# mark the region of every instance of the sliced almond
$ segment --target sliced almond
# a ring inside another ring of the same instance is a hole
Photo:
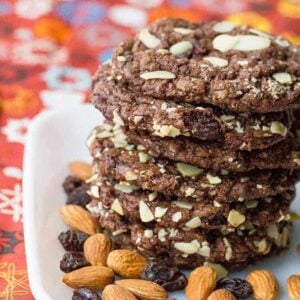
[[[174,247],[181,252],[182,252],[189,255],[197,253],[199,249],[199,246],[195,245],[194,243],[188,242],[178,242],[174,244]]]
[[[159,285],[153,282],[148,281],[144,280],[132,279],[125,279],[123,280],[119,280],[115,282],[116,284],[125,288],[131,292],[133,294],[139,299],[144,300],[167,300],[168,298],[168,293]]]
[[[272,77],[278,82],[282,84],[288,84],[286,85],[292,84],[292,78],[290,74],[285,72],[280,72],[278,73],[274,73]]]
[[[95,266],[99,265],[106,266],[106,263],[108,255],[111,249],[111,244],[110,240],[106,235],[99,233],[92,236],[91,236],[85,241],[84,246],[84,255],[87,260],[90,264]]]
[[[213,185],[217,185],[221,183],[222,181],[220,177],[219,176],[215,176],[210,173],[209,172],[206,176],[208,181],[209,181],[209,183]]]
[[[200,217],[195,217],[193,218],[186,223],[185,226],[186,226],[193,229],[201,226],[201,221]]]
[[[159,39],[148,31],[148,29],[143,29],[139,32],[138,36],[139,40],[148,48],[154,48],[160,45],[161,42],[160,39]]]
[[[203,173],[203,170],[193,165],[188,164],[184,163],[177,163],[176,166],[179,172],[184,176],[193,177]]]
[[[185,290],[186,298],[188,300],[206,300],[213,291],[215,289],[217,281],[217,274],[212,268],[208,267],[198,267],[191,272],[188,278],[188,283]]]
[[[168,71],[160,70],[158,71],[146,72],[141,74],[140,77],[145,80],[156,79],[172,79],[176,78],[175,74],[172,73]]]
[[[210,268],[214,269],[218,276],[218,278],[226,277],[228,274],[228,270],[224,268],[221,264],[212,263],[208,262],[206,262],[205,261],[204,266],[212,267]]]
[[[95,291],[101,290],[107,285],[112,283],[114,279],[114,273],[110,268],[102,266],[88,266],[71,272],[64,275],[62,280],[65,284],[74,289],[82,288],[82,287],[91,289]]]
[[[213,28],[214,31],[220,33],[224,33],[232,31],[235,27],[235,25],[227,21],[222,21],[224,22],[219,22],[214,25]]]
[[[174,31],[183,35],[187,35],[193,33],[194,31],[188,28],[179,27],[175,27],[174,30]]]
[[[142,272],[147,262],[147,259],[137,252],[124,249],[118,249],[109,253],[107,260],[107,265],[116,273],[122,277],[127,278],[140,278]]]
[[[228,219],[228,223],[234,227],[238,227],[246,221],[246,217],[238,211],[234,209],[231,209],[228,215],[227,221]]]
[[[288,132],[287,126],[286,128],[281,122],[277,121],[273,121],[272,123],[271,121],[271,125],[270,129],[271,133],[278,134],[282,136],[286,136]]]
[[[221,67],[226,67],[228,64],[228,60],[217,57],[209,56],[211,57],[206,56],[208,57],[204,57],[203,60],[206,61],[210,62],[213,66],[223,68]]]
[[[72,174],[77,177],[84,181],[91,177],[92,175],[92,167],[90,164],[80,161],[74,161],[69,164],[69,168]]]
[[[187,52],[193,48],[193,44],[189,41],[181,41],[177,43],[172,45],[170,48],[170,53],[176,56],[176,55],[180,55],[183,54]]]
[[[71,204],[70,205],[66,205],[61,208],[60,214],[63,221],[72,228],[90,235],[96,234],[99,230],[99,226],[97,222],[91,215],[91,214],[80,206]]]
[[[140,217],[142,222],[150,222],[154,220],[155,218],[151,210],[146,203],[142,200],[141,200],[139,204],[139,211]]]

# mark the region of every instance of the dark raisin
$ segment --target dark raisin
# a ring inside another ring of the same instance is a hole
[[[72,298],[72,300],[100,300],[102,299],[98,293],[87,288],[80,288],[76,290],[74,290]]]
[[[217,289],[226,289],[232,293],[237,299],[247,299],[252,295],[253,291],[252,286],[245,280],[238,278],[233,278],[225,277],[220,279],[217,283]]]
[[[67,273],[81,268],[89,265],[82,252],[69,252],[65,253],[61,261],[60,262],[60,268],[63,272]]]
[[[63,187],[66,194],[68,195],[72,192],[77,188],[84,184],[85,184],[84,181],[79,178],[75,176],[67,176],[63,183]]]
[[[89,202],[90,204],[91,198],[87,193],[88,189],[88,186],[85,184],[83,185],[82,185],[73,190],[68,196],[66,203],[69,204],[75,204],[83,207],[84,209]]]
[[[210,219],[208,223],[211,225],[215,225],[215,226],[219,225],[223,225],[227,224],[227,219],[221,214],[217,214],[214,216],[213,217],[211,220]]]
[[[83,250],[83,245],[85,241],[88,237],[88,235],[84,233],[77,231],[71,230],[67,230],[69,231],[63,232],[58,236],[58,238],[61,244],[66,251],[75,251],[82,252]]]
[[[148,263],[143,271],[142,276],[143,279],[154,282],[162,286],[168,291],[174,291],[179,290],[185,288],[187,281],[186,276],[176,267],[171,267],[164,264],[160,261],[153,261]]]

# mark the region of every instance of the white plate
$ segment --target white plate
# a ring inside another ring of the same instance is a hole
[[[64,253],[63,249],[56,238],[60,232],[67,228],[59,218],[59,211],[66,198],[63,192],[61,185],[68,172],[67,166],[70,161],[79,160],[91,161],[85,143],[86,138],[93,127],[103,121],[103,117],[93,108],[89,105],[73,106],[66,110],[46,111],[35,118],[29,129],[24,161],[24,224],[27,261],[30,284],[33,294],[37,300],[70,300],[73,291],[60,282],[63,274],[59,269],[59,262]],[[300,240],[300,223],[294,227],[293,238],[290,250],[279,257],[270,258],[256,265],[255,269],[265,268],[274,272],[280,282],[281,288],[281,299],[287,299],[284,286],[286,280],[290,274],[299,273],[299,258],[295,252],[295,246]],[[177,299],[185,299],[183,293],[173,293]],[[246,271],[232,275],[243,277],[252,267]],[[294,209],[300,211],[300,203],[294,203]]]

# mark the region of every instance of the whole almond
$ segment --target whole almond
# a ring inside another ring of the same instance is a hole
[[[291,275],[288,279],[286,285],[288,292],[289,295],[291,300],[299,300],[300,298],[300,275]]]
[[[79,288],[84,287],[97,291],[103,288],[114,281],[114,273],[110,268],[101,266],[89,266],[71,272],[64,275],[63,282],[70,287],[75,289]]]
[[[147,262],[147,259],[137,252],[123,249],[119,249],[113,251],[109,253],[107,261],[107,265],[116,273],[122,277],[127,278],[140,278],[143,270]]]
[[[148,281],[139,279],[123,279],[125,280],[121,280],[114,282],[118,285],[123,287],[127,289],[139,299],[144,300],[164,300],[168,299],[168,293],[159,285],[153,282]]]
[[[188,283],[185,290],[187,300],[206,300],[209,296],[214,290],[216,286],[217,280],[217,274],[215,270],[214,270],[210,267],[205,266],[203,267],[199,267],[193,270],[190,274],[188,278]]]
[[[69,164],[69,168],[72,174],[77,177],[84,181],[91,177],[92,175],[92,169],[91,165],[85,162],[79,161],[74,161]]]
[[[72,228],[79,231],[83,232],[87,234],[92,235],[98,232],[99,228],[99,227],[96,221],[91,215],[91,214],[80,206],[71,204],[69,205],[64,205],[61,209],[60,214],[63,221]]]
[[[90,264],[93,265],[101,265],[106,266],[107,258],[109,253],[111,249],[111,242],[107,236],[103,234],[99,233],[89,237],[85,242],[84,245],[84,253],[85,257]]]
[[[206,299],[209,300],[236,300],[235,296],[227,290],[225,289],[219,289],[210,294],[210,296]]]
[[[253,294],[255,299],[258,300],[274,300],[278,299],[279,289],[279,285],[277,280],[273,274],[269,271],[265,270],[257,270],[247,274],[249,275],[245,278],[251,285],[253,289]]]
[[[130,291],[126,289],[121,286],[115,285],[109,285],[105,287],[102,293],[102,299],[105,300],[137,300],[137,299]]]

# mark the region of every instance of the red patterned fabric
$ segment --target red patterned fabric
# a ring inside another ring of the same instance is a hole
[[[263,30],[284,35],[294,43],[300,44],[300,2],[296,0],[225,0],[149,0],[145,1],[135,0],[120,1],[106,0],[80,0],[76,1],[34,0],[0,0],[0,7],[0,299],[33,299],[29,289],[26,267],[22,223],[22,192],[21,188],[23,147],[26,139],[26,131],[31,119],[43,109],[58,109],[71,103],[80,103],[86,101],[92,75],[100,62],[109,58],[113,47],[139,29],[156,19],[164,16],[181,17],[197,21],[207,19],[227,19],[235,23],[245,23]]]

